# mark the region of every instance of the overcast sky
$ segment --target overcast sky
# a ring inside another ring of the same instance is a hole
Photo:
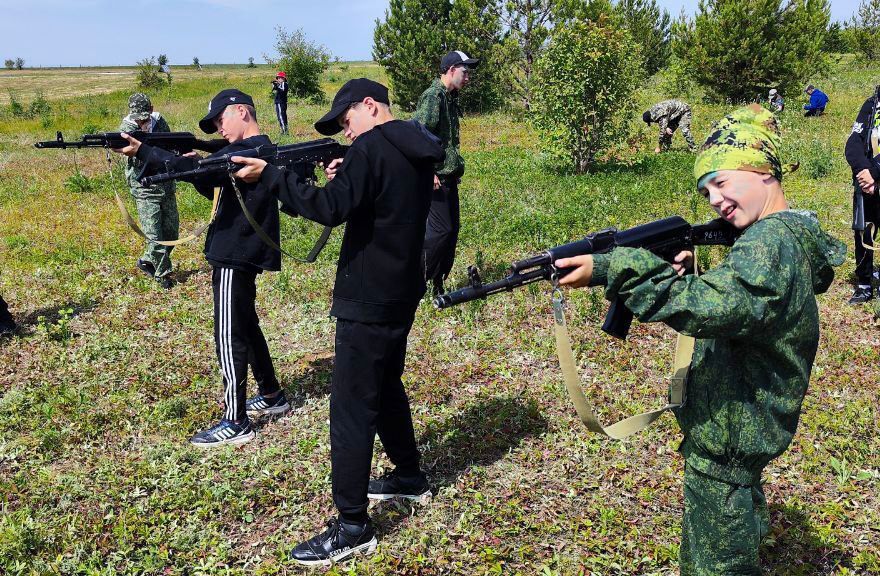
[[[195,55],[204,63],[245,63],[250,56],[262,64],[264,53],[272,56],[276,25],[291,31],[301,27],[310,39],[325,45],[334,55],[344,60],[371,60],[374,21],[378,18],[383,19],[388,0],[49,0],[0,0],[0,55],[3,59],[22,57],[28,66],[134,65],[137,60],[166,53],[171,64],[190,65]],[[832,0],[832,19],[841,21],[849,19],[858,6],[858,0]],[[657,0],[674,17],[683,9],[693,15],[698,0]]]

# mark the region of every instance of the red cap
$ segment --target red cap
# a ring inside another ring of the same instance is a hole
[[[279,71],[276,75],[276,77],[286,78],[286,73],[283,71]]]

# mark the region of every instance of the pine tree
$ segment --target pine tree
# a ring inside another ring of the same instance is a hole
[[[774,86],[784,93],[798,90],[806,80],[824,66],[824,57],[821,50],[830,17],[829,0],[787,0],[784,6],[780,0],[701,0],[695,20],[686,27],[681,28],[673,50],[685,61],[695,80],[705,88],[710,97],[719,101],[741,102],[750,101]]]

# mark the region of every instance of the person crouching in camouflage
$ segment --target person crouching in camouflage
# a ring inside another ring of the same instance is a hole
[[[643,322],[659,321],[696,340],[687,382],[687,403],[674,411],[684,438],[679,450],[684,457],[684,510],[680,554],[681,575],[761,575],[758,547],[769,528],[769,516],[761,479],[764,468],[787,449],[795,433],[820,338],[816,294],[826,292],[834,277],[833,267],[845,262],[846,245],[823,232],[814,213],[790,210],[782,190],[783,169],[778,154],[780,143],[777,121],[771,112],[755,104],[735,111],[715,124],[693,167],[698,191],[707,199],[716,213],[742,231],[724,262],[700,276],[682,274],[693,265],[693,252],[680,252],[671,264],[644,249],[616,248],[610,253],[556,260],[557,268],[579,267],[559,282],[571,286],[604,285],[607,299],[619,298]]]
[[[643,113],[643,121],[649,125],[653,123],[659,124],[659,130],[658,145],[655,149],[655,153],[668,150],[671,144],[673,132],[680,128],[683,135],[687,142],[690,151],[696,151],[696,146],[690,128],[692,114],[690,106],[686,103],[679,100],[672,99],[659,102]]]
[[[147,238],[163,241],[176,240],[179,233],[179,219],[174,181],[150,186],[143,186],[137,179],[143,168],[143,163],[135,157],[128,157],[125,172],[131,193],[135,200],[140,225]],[[133,93],[129,99],[129,114],[123,118],[118,131],[128,133],[139,130],[146,132],[170,132],[169,126],[166,121],[158,112],[154,112],[152,104],[148,96],[142,93]],[[172,247],[163,245],[148,240],[143,253],[135,265],[143,272],[156,280],[163,288],[168,289],[174,286],[170,276],[172,269],[171,255]]]

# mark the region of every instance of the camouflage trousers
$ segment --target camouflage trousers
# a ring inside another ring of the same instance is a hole
[[[760,542],[769,531],[769,515],[766,499],[760,482],[750,486],[729,484],[702,474],[686,464],[684,479],[684,509],[680,555],[680,572],[682,576],[761,575],[758,551]]]
[[[173,240],[178,238],[179,230],[179,218],[175,192],[174,188],[168,189],[161,187],[145,189],[132,188],[131,193],[134,198],[141,227],[145,235],[149,238],[159,240]],[[141,259],[151,263],[155,269],[157,278],[169,274],[172,270],[171,254],[173,247],[163,246],[154,242],[147,241]]]
[[[668,127],[673,133],[680,128],[682,135],[686,141],[690,150],[694,151],[696,147],[695,141],[690,128],[692,117],[692,113],[688,110],[679,118],[669,122]],[[663,151],[668,150],[671,145],[672,138],[672,134],[663,134],[660,138],[660,146]]]

